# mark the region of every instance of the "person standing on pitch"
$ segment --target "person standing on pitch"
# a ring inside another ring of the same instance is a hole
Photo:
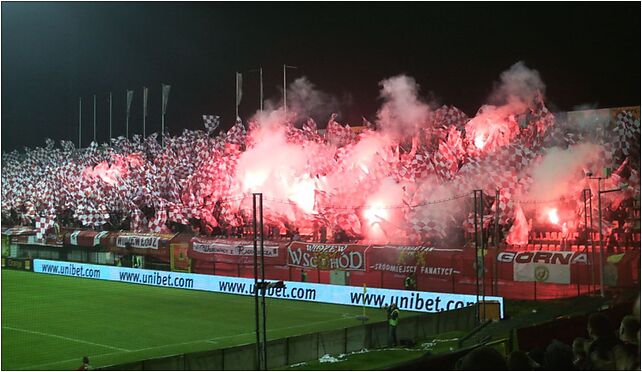
[[[396,332],[399,318],[399,310],[396,304],[393,303],[388,307],[386,309],[388,321],[388,328],[389,332],[388,339],[388,346],[397,346],[397,336]]]

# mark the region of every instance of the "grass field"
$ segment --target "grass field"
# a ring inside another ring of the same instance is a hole
[[[254,303],[253,297],[188,290],[155,287],[7,270],[2,270],[1,316],[2,334],[1,370],[69,370],[78,367],[83,355],[88,355],[94,367],[110,365],[156,357],[221,348],[255,342]],[[360,307],[323,304],[266,298],[268,319],[268,339],[273,339],[325,330],[340,328],[359,324],[355,317],[363,312]],[[366,309],[371,321],[385,321],[385,314],[380,309]],[[402,312],[402,317],[413,313]]]

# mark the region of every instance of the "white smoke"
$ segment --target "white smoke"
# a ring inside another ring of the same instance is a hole
[[[425,103],[421,101],[418,95],[419,90],[419,86],[413,78],[405,75],[401,75],[386,79],[380,82],[381,89],[380,95],[384,102],[377,114],[377,119],[379,126],[383,131],[395,136],[411,136],[417,133],[418,129],[425,125],[429,119],[430,113],[430,107]]]
[[[601,164],[601,160],[599,157],[601,146],[588,143],[568,147],[565,151],[559,148],[551,148],[547,150],[541,161],[534,165],[530,173],[534,183],[530,186],[529,199],[538,200],[551,200],[566,196],[574,192],[579,193],[585,187],[587,180],[585,172],[591,169],[591,165],[595,166]]]
[[[289,86],[287,94],[287,101],[288,111],[293,111],[301,118],[312,117],[318,120],[328,117],[333,112],[337,112],[339,108],[338,100],[334,97],[320,90],[304,76],[293,81]]]
[[[501,73],[499,82],[490,97],[490,101],[496,105],[509,105],[513,107],[515,113],[521,111],[533,101],[537,95],[545,93],[545,85],[542,80],[538,71],[527,67],[523,61],[519,61],[513,65],[507,70]]]

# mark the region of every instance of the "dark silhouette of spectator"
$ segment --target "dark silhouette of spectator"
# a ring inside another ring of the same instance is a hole
[[[413,272],[412,272],[405,278],[404,283],[404,289],[407,290],[416,290],[417,286],[416,285],[415,273]]]
[[[303,269],[301,269],[301,282],[307,282],[307,272]]]
[[[588,344],[588,340],[584,338],[579,337],[574,339],[572,346],[573,355],[574,355],[573,363],[575,367],[575,370],[585,370],[588,368],[587,353]]]
[[[470,371],[475,370],[494,371],[508,371],[506,362],[500,352],[493,348],[485,346],[482,346],[471,351],[464,357],[461,363],[461,370],[465,370]]]
[[[528,371],[533,370],[533,364],[527,353],[523,351],[517,350],[509,354],[507,358],[507,362],[508,370],[515,371]]]
[[[536,364],[537,365],[533,368],[536,370],[541,369],[541,366],[543,366],[544,362],[545,349],[541,347],[536,347],[527,353],[531,360],[535,362]]]
[[[609,319],[603,313],[594,313],[589,316],[587,328],[589,336],[592,340],[587,350],[589,369],[594,370],[596,369],[615,368],[609,365],[613,362],[612,348],[619,343]]]
[[[640,370],[640,348],[636,344],[630,343],[624,343],[614,347],[613,352],[615,368],[617,370]]]
[[[612,231],[609,236],[607,240],[607,253],[612,254],[619,251],[618,241],[617,240],[615,231]]]
[[[637,344],[637,336],[640,329],[640,323],[637,318],[632,315],[627,315],[622,319],[619,330],[619,339],[624,343]]]
[[[82,359],[82,363],[77,369],[77,370],[82,371],[93,370],[92,366],[90,364],[88,356],[84,356]]]
[[[619,331],[619,338],[622,344],[615,347],[613,351],[617,371],[618,370],[640,370],[640,351],[638,337],[640,329],[640,322],[634,315],[627,315],[621,320]]]
[[[298,228],[296,228],[292,236],[292,241],[301,241],[301,236]]]
[[[573,352],[571,347],[557,340],[553,340],[547,347],[544,356],[544,361],[543,370],[574,370],[573,359]]]

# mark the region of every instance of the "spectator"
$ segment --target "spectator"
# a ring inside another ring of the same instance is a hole
[[[564,222],[562,226],[560,237],[560,244],[562,252],[567,250],[567,244],[569,237],[569,230],[566,222]]]
[[[616,252],[619,252],[618,241],[617,243],[616,232],[612,230],[607,240],[607,251],[610,255]]]
[[[640,351],[639,347],[635,344],[631,343],[624,343],[614,347],[613,352],[615,368],[617,370],[640,370]]]
[[[614,368],[613,364],[614,360],[612,352],[613,347],[619,343],[608,317],[601,313],[595,313],[589,316],[587,328],[589,336],[592,340],[588,348],[587,356],[589,369],[593,370],[598,369],[598,370]]]
[[[299,241],[301,240],[301,236],[298,228],[296,228],[292,237],[292,241]]]
[[[573,352],[570,346],[557,340],[553,340],[546,349],[544,356],[544,361],[543,370],[574,370],[573,357]]]
[[[533,370],[533,364],[531,360],[527,354],[528,353],[518,350],[509,354],[507,358],[507,362],[508,370],[515,371],[528,371]]]
[[[482,346],[471,351],[464,357],[461,363],[461,370],[472,371],[472,370],[499,371],[508,371],[506,362],[501,354],[496,349],[486,346]]]
[[[88,356],[84,356],[82,359],[82,363],[77,369],[78,371],[82,371],[93,370],[93,368],[90,364]]]
[[[588,344],[588,340],[584,338],[578,337],[573,341],[572,348],[573,354],[574,356],[573,363],[576,370],[585,370],[588,368],[587,353]]]
[[[416,283],[415,274],[416,273],[412,272],[405,278],[404,283],[404,288],[407,290],[416,290]]]
[[[303,269],[301,269],[301,282],[307,282],[307,274],[305,270]]]
[[[640,357],[639,340],[640,322],[634,315],[627,315],[622,319],[619,330],[619,338],[623,344],[615,347],[614,350],[615,365],[617,370],[640,370]]]
[[[627,315],[622,319],[619,330],[619,338],[623,343],[628,344],[637,344],[638,341],[637,336],[640,329],[640,324],[638,320],[632,315]]]
[[[528,357],[538,365],[534,368],[536,369],[540,369],[540,368],[544,363],[544,359],[545,349],[541,347],[537,347],[528,352]]]

